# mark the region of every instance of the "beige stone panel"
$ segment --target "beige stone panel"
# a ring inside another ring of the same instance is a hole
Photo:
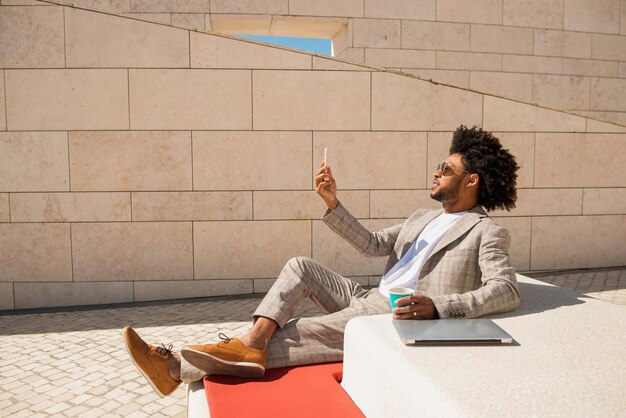
[[[516,55],[508,55],[504,54],[502,58],[502,70],[506,72],[531,73],[561,74],[563,67],[563,58],[562,58]]]
[[[344,18],[299,17],[289,16],[272,16],[271,27],[268,35],[281,36],[291,36],[321,38],[333,38],[342,31],[346,30],[350,31],[351,22]]]
[[[591,95],[590,110],[597,110],[626,111],[626,101],[624,97],[626,90],[626,79],[606,78],[591,78]]]
[[[253,293],[266,293],[270,290],[271,286],[275,283],[276,279],[253,279]]]
[[[370,90],[371,82],[369,73],[345,71],[253,71],[253,85],[254,129],[265,130],[365,130],[370,129]]]
[[[512,266],[519,272],[530,270],[531,230],[531,226],[532,218],[528,217],[516,217],[500,218],[494,217],[495,222],[508,230],[511,238],[511,244],[509,249],[509,253]]]
[[[323,201],[315,191],[254,191],[254,220],[279,220],[302,219],[320,219],[323,215],[327,208]],[[369,191],[345,190],[339,190],[337,196],[344,206],[348,207],[352,214],[358,217],[366,218],[369,217]]]
[[[437,0],[436,13],[437,11],[437,20],[442,21],[458,21],[470,23],[502,24],[502,0],[474,0],[470,2],[463,0]]]
[[[425,51],[402,49],[387,49],[367,48],[365,51],[365,64],[373,67],[384,68],[402,68],[406,67],[415,68],[435,68],[436,51]]]
[[[582,189],[577,188],[567,189],[517,189],[518,198],[516,203],[516,207],[509,212],[505,210],[496,210],[492,212],[493,216],[503,217],[516,216],[541,216],[564,215],[578,215],[582,214],[582,200],[583,194]]]
[[[207,13],[210,11],[209,4],[218,1],[216,0],[135,0],[131,0],[131,12],[150,13],[157,13],[161,12],[172,13]]]
[[[371,190],[371,218],[407,218],[418,209],[423,208],[431,208],[436,209],[441,208],[441,204],[430,197],[430,190]]]
[[[592,58],[596,59],[617,60],[626,61],[626,36],[592,34]]]
[[[191,68],[256,68],[285,69],[311,69],[312,65],[311,56],[274,47],[261,45],[253,42],[243,41],[202,33],[190,32],[191,44]]]
[[[517,188],[531,188],[534,184],[535,146],[535,133],[495,132],[494,132],[495,136],[500,139],[502,146],[510,152],[514,156],[519,167],[518,171]]]
[[[311,145],[311,132],[234,132],[193,132],[194,190],[310,190],[312,186]]]
[[[129,17],[135,20],[139,20],[147,22],[163,24],[167,25],[171,25],[171,15],[168,13],[125,13],[121,15],[124,16]]]
[[[10,222],[10,209],[9,194],[7,193],[0,193],[0,222]]]
[[[323,70],[346,71],[372,71],[372,69],[368,67],[356,65],[347,62],[343,62],[344,58],[338,59],[328,59],[317,56],[312,56],[312,69],[317,70]]]
[[[358,64],[362,64],[365,63],[365,48],[348,48],[340,54],[335,57],[346,61]]]
[[[626,62],[620,62],[619,65],[619,75],[617,75],[621,78],[626,78]]]
[[[586,76],[613,77],[618,77],[618,63],[611,61],[590,60],[574,59],[569,59],[565,58],[563,61],[563,74]]]
[[[13,283],[0,283],[0,310],[10,310],[15,309],[14,300],[14,291],[13,287],[14,287]]]
[[[605,121],[624,127],[626,127],[626,112],[599,111],[571,111],[574,113],[587,117]],[[588,120],[588,127],[590,126],[589,119]]]
[[[470,74],[470,88],[477,91],[488,93],[503,97],[515,99],[528,102],[532,101],[533,83],[533,76],[530,74],[506,73],[498,72],[486,72],[472,71]]]
[[[228,34],[269,35],[274,22],[272,15],[227,14],[228,15],[214,14],[207,14],[205,18],[205,25],[206,29],[216,33]]]
[[[248,129],[252,128],[251,76],[249,70],[207,70],[203,69],[183,70],[134,70],[130,69],[130,124],[132,129]]]
[[[620,26],[620,34],[622,35],[626,35],[626,0],[621,0],[621,5]]]
[[[437,51],[436,58],[436,67],[444,69],[463,70],[492,71],[502,71],[502,55],[498,54],[473,53],[465,52],[459,52]]]
[[[563,29],[563,4],[564,0],[503,0],[503,24],[513,26],[561,29]]]
[[[32,0],[2,0],[2,2],[1,2],[3,6],[15,5],[20,6],[48,6],[51,4],[49,3],[45,3],[40,1]]]
[[[35,223],[31,224],[3,223],[0,226],[0,264],[3,268],[0,272],[0,282],[65,281],[72,281],[72,262],[69,224],[49,224]]]
[[[165,131],[142,132],[132,131],[102,131],[98,132],[87,131],[83,132],[70,132],[71,191],[184,190],[192,190],[191,140],[189,132]]]
[[[72,225],[72,249],[74,268],[74,281],[97,281],[180,280],[193,278],[192,222],[126,222],[124,223],[77,223]]]
[[[60,0],[55,0],[55,2],[65,4],[71,6],[93,10],[99,10],[114,13],[125,13],[130,12],[130,8],[131,0]]]
[[[533,54],[533,30],[528,28],[523,28],[499,26],[475,25],[471,25],[471,51],[482,52],[488,52],[518,54]]]
[[[407,48],[437,50],[469,51],[470,45],[470,24],[437,22],[415,21],[410,21],[402,20],[402,47]]]
[[[154,67],[167,68],[171,67],[182,68],[189,67],[189,34],[186,30],[99,13],[77,9],[67,8],[65,14],[65,27],[67,62],[67,67],[121,67],[128,68]]]
[[[589,77],[565,76],[534,74],[533,79],[532,97],[534,101],[542,105],[559,109],[589,109],[589,103],[590,81]]]
[[[363,256],[347,242],[340,237],[321,221],[313,221],[313,258],[328,268],[344,276],[382,275],[387,261],[388,257],[367,257]],[[361,220],[362,224],[371,231],[376,231],[404,222],[404,219],[386,219],[384,220]]]
[[[534,54],[544,56],[566,57],[577,58],[591,58],[592,35],[588,33],[573,32],[556,30],[536,29],[534,32]]]
[[[13,193],[11,197],[11,213],[13,222],[77,222],[100,221],[131,221],[131,202],[129,193]]]
[[[404,68],[400,71],[414,75],[422,79],[465,88],[469,88],[469,71],[444,70],[424,69],[410,69]]]
[[[583,189],[583,215],[602,215],[613,214],[617,215],[626,213],[626,188],[595,188],[591,189]]]
[[[236,1],[228,0],[210,0],[211,6],[211,13],[222,13],[245,14],[274,14],[285,15],[289,14],[289,9],[288,0],[240,0]]]
[[[564,29],[569,30],[588,32],[611,33],[619,33],[620,29],[620,6],[619,1],[613,0],[596,0],[592,1],[584,0],[564,0]]]
[[[0,7],[0,68],[59,68],[65,65],[63,7]]]
[[[616,124],[604,122],[593,119],[587,119],[587,127],[586,132],[626,132],[626,126],[621,126]]]
[[[533,218],[532,227],[532,248],[531,269],[535,270],[554,269],[574,269],[616,266],[624,265],[624,236],[626,236],[626,215],[606,215],[604,216],[581,216],[541,217]]]
[[[451,87],[436,85],[432,83],[394,74],[382,73],[372,73],[372,130],[448,130],[457,127],[460,122],[469,125],[480,124],[482,120],[482,95],[475,93]]]
[[[69,191],[68,141],[66,132],[0,132],[0,191],[16,192],[23,191]]]
[[[252,220],[252,192],[132,192],[133,221],[183,221],[206,220]]]
[[[581,132],[585,132],[585,118],[549,109],[542,108],[537,106],[486,95],[484,97],[484,111],[483,128],[490,131],[547,132],[576,131]]]
[[[427,138],[425,132],[314,132],[313,156],[322,156],[324,148],[328,146],[328,156],[338,187],[348,189],[410,189],[425,188],[422,176],[413,176],[407,173],[422,170],[426,163]]]
[[[436,0],[365,0],[364,5],[365,17],[372,18],[406,19],[413,20],[435,20],[436,16]]]
[[[194,30],[198,30],[205,31],[205,14],[181,13],[172,13],[171,16],[171,22],[172,26],[184,28]]]
[[[129,124],[128,103],[128,83],[127,70],[119,69],[103,69],[91,70],[74,69],[70,70],[30,70],[26,71],[10,70],[5,71],[7,120],[8,130],[71,130],[128,129]]]
[[[379,285],[382,278],[382,275],[377,275],[379,276],[368,276],[369,284],[369,286],[377,286]]]
[[[1,70],[0,75],[1,79],[0,80],[0,131],[4,131],[7,127],[6,122],[6,111],[5,102],[6,104],[5,92],[4,79],[5,79],[3,70]]]
[[[194,222],[195,279],[268,278],[275,278],[280,272],[285,263],[292,257],[311,254],[311,228],[310,221],[229,221],[225,222]]]
[[[289,0],[289,15],[296,15],[323,16],[354,17],[364,17],[364,0],[344,0],[340,2],[333,0],[319,0],[315,1],[303,0]]]
[[[15,283],[15,309],[27,309],[49,307],[78,306],[133,302],[133,286],[132,282],[104,283],[76,283]]]
[[[608,167],[621,167],[626,166],[626,134],[617,134],[537,133],[536,138],[535,187],[623,187],[626,182],[626,170],[611,170],[610,175],[603,175],[599,173],[605,173]]]
[[[244,280],[197,280],[175,281],[160,281],[138,282],[134,282],[134,296],[136,302],[146,301],[197,298],[204,297],[237,295],[253,293],[253,279],[246,279]]]
[[[402,30],[401,25],[401,21],[397,20],[367,19],[353,19],[353,47],[383,48],[400,48],[402,44],[401,34]]]

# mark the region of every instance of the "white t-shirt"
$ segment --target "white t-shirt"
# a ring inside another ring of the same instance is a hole
[[[379,292],[384,296],[389,297],[389,289],[396,287],[404,287],[415,289],[420,270],[424,262],[437,244],[445,234],[465,212],[449,213],[444,212],[427,225],[403,256],[383,277],[379,286]]]

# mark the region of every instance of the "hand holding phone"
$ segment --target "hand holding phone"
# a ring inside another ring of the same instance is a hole
[[[329,208],[329,209],[333,210],[337,207],[338,203],[336,196],[336,192],[337,188],[332,173],[328,164],[328,148],[324,147],[324,158],[322,164],[315,177],[315,187],[317,192],[323,199]]]

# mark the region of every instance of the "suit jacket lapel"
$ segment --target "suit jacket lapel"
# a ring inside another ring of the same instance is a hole
[[[429,223],[443,212],[443,209],[435,210],[430,211],[425,214],[417,219],[414,223],[408,225],[408,231],[406,240],[402,243],[402,247],[398,259],[399,259],[403,256],[419,235]]]
[[[480,219],[488,216],[484,210],[479,206],[477,206],[461,217],[440,240],[435,247],[428,258],[432,257],[436,253],[441,250],[460,237],[480,221]]]

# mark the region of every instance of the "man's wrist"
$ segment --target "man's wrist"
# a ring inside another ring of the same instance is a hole
[[[333,211],[338,207],[339,203],[338,199],[335,199],[331,202],[327,203],[329,210]]]

